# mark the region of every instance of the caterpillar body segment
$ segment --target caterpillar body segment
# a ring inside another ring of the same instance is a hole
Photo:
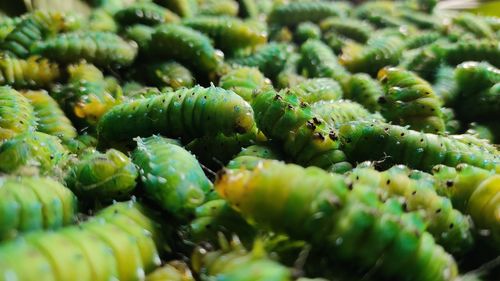
[[[308,40],[309,39],[321,39],[322,34],[319,26],[311,22],[303,22],[298,25],[293,36],[295,41],[302,43]]]
[[[249,102],[252,100],[253,93],[257,91],[261,90],[265,87],[269,87],[271,83],[257,68],[249,67],[239,67],[231,70],[221,77],[219,81],[219,87],[223,88],[227,90],[231,90],[240,96],[245,100]]]
[[[194,0],[158,0],[154,2],[156,2],[165,7],[169,9],[177,14],[182,17],[190,17],[194,16],[197,12],[198,8],[198,1]]]
[[[60,71],[58,65],[47,60],[36,56],[31,56],[25,59],[21,59],[5,54],[0,54],[0,85],[9,85],[16,88],[40,88],[49,86],[60,78]]]
[[[453,65],[457,65],[463,62],[472,61],[486,61],[494,66],[498,68],[500,67],[500,45],[499,41],[483,39],[481,40],[460,40],[459,42],[447,45],[442,47],[443,51],[444,59],[447,63]]]
[[[371,36],[375,29],[367,22],[355,19],[349,19],[336,17],[332,17],[324,20],[320,22],[320,26],[321,30],[325,33],[331,31],[346,37],[354,40],[360,43],[366,43]]]
[[[436,95],[439,96],[445,106],[450,106],[454,104],[457,100],[459,92],[458,84],[455,79],[455,68],[443,65],[438,68],[435,76],[434,83],[432,87]]]
[[[234,92],[215,87],[205,88],[198,86],[188,89],[181,89],[177,91],[164,93],[147,98],[130,101],[114,107],[101,118],[97,129],[100,140],[111,140],[118,141],[129,140],[137,136],[149,136],[153,134],[160,134],[175,138],[180,137],[188,139],[221,133],[228,136],[237,133],[243,134],[254,130],[255,126],[252,107]]]
[[[346,81],[344,88],[344,97],[350,99],[359,103],[371,112],[380,111],[381,107],[378,101],[380,97],[384,95],[384,90],[378,81],[372,78],[368,74],[362,73],[358,73],[353,75]]]
[[[54,100],[46,91],[26,91],[21,94],[30,101],[37,119],[37,130],[50,135],[56,136],[64,141],[73,139],[78,135],[70,120],[66,116],[59,106],[56,100]]]
[[[17,135],[33,130],[36,126],[36,116],[33,107],[28,99],[15,90],[8,86],[2,86],[0,90],[0,143],[1,143]]]
[[[334,3],[324,2],[293,2],[288,4],[278,5],[273,8],[268,17],[268,22],[283,25],[289,25],[291,26],[296,25],[302,22],[317,22],[331,16],[340,16],[343,11]]]
[[[336,101],[320,101],[312,104],[311,107],[312,111],[320,118],[328,123],[332,127],[337,128],[341,125],[353,121],[366,120],[370,121],[373,120],[384,121],[384,118],[377,113],[373,114],[368,111],[361,105],[355,102],[348,100],[340,100]]]
[[[336,129],[330,128],[326,122],[315,115],[309,105],[300,101],[296,96],[286,91],[277,93],[273,90],[267,90],[258,94],[252,103],[255,113],[257,126],[267,137],[283,144],[283,149],[285,153],[298,163],[308,166],[316,166],[331,170],[345,171],[345,169],[349,169],[350,165],[346,162],[344,153],[338,149],[339,145]]]
[[[199,15],[214,16],[224,16],[235,17],[239,11],[239,7],[237,2],[233,0],[205,0],[199,6],[198,13]]]
[[[73,64],[67,66],[67,71],[69,76],[67,81],[70,83],[80,83],[82,80],[88,82],[97,83],[101,83],[105,79],[102,71],[94,65],[86,62],[82,61],[77,63]]]
[[[432,31],[425,31],[418,33],[409,37],[405,40],[405,46],[409,49],[416,49],[433,43],[438,40],[441,36],[438,32]]]
[[[72,139],[65,139],[63,140],[63,144],[71,153],[79,155],[83,152],[89,149],[94,149],[96,148],[98,143],[97,139],[93,136],[88,134],[81,134]]]
[[[343,95],[342,89],[338,82],[330,78],[310,78],[305,80],[290,88],[289,89],[292,93],[296,95],[301,101],[309,103],[313,103],[321,101],[333,101],[341,99]]]
[[[331,174],[313,167],[307,168],[271,160],[264,160],[252,170],[225,170],[216,181],[216,190],[234,208],[250,221],[260,226],[279,233],[285,233],[294,239],[303,239],[324,249],[332,249],[329,258],[347,261],[355,259],[362,266],[370,268],[377,264],[377,274],[403,280],[453,280],[457,275],[457,267],[453,258],[437,245],[430,234],[423,231],[424,225],[414,214],[402,214],[393,208],[386,209],[371,188],[363,185],[355,185],[349,189],[342,176]],[[362,251],[354,251],[353,247],[359,248],[360,244]],[[404,271],[400,271],[402,265],[406,266]]]
[[[145,3],[138,3],[124,8],[118,11],[114,15],[114,19],[122,26],[128,26],[136,24],[141,24],[154,26],[155,25],[163,23],[172,23],[177,22],[181,19],[173,12],[167,9],[153,3]]]
[[[226,168],[231,169],[242,169],[240,168],[248,169],[252,169],[259,164],[261,160],[266,159],[283,160],[284,156],[282,152],[277,149],[276,147],[268,145],[251,145],[241,150],[226,166]]]
[[[95,151],[90,151],[81,155],[81,159],[70,168],[65,179],[66,185],[79,196],[93,200],[106,201],[110,201],[129,197],[136,185],[136,179],[138,175],[138,171],[130,159],[124,154],[114,149],[111,149],[103,153]]]
[[[306,72],[308,77],[322,77],[331,78],[342,84],[350,75],[348,71],[340,64],[335,55],[327,45],[318,40],[309,40],[302,45],[300,50],[302,55],[302,67]]]
[[[288,58],[285,63],[283,69],[276,78],[277,81],[276,86],[281,89],[295,86],[300,83],[306,80],[306,78],[299,74],[299,68],[301,59],[301,55],[297,53],[292,53]]]
[[[339,129],[339,137],[342,149],[346,154],[350,161],[383,160],[380,165],[385,167],[389,167],[395,164],[404,164],[411,168],[426,171],[431,171],[432,167],[439,164],[443,164],[449,166],[455,166],[461,163],[464,163],[486,169],[497,169],[499,162],[498,156],[493,155],[482,148],[475,145],[470,145],[453,138],[431,134],[410,130],[400,126],[387,124],[376,122],[359,121],[348,124],[341,125]],[[374,151],[372,147],[380,147],[380,150]]]
[[[173,260],[160,267],[156,269],[152,272],[148,274],[145,279],[147,281],[165,281],[169,280],[174,281],[195,281],[192,273],[188,265],[182,261],[178,260]]]
[[[195,157],[183,148],[173,143],[168,139],[157,136],[153,136],[145,139],[138,138],[137,141],[138,146],[132,155],[133,161],[139,168],[140,177],[142,186],[148,197],[152,198],[157,204],[177,217],[183,218],[192,213],[196,207],[203,203],[206,193],[212,188],[212,184],[206,177],[203,171]]]
[[[145,76],[145,80],[149,82],[152,85],[159,87],[170,87],[175,90],[184,87],[189,88],[194,86],[195,80],[190,70],[181,64],[174,61],[166,61],[168,62],[155,63],[144,67],[145,74],[142,74]]]

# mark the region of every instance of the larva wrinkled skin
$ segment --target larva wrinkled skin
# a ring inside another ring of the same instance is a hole
[[[351,76],[344,85],[344,97],[352,100],[357,102],[362,105],[371,112],[375,112],[380,111],[380,105],[378,102],[379,98],[384,95],[384,91],[382,87],[378,81],[372,78],[368,74],[362,73],[358,73]]]
[[[317,166],[329,170],[342,172],[351,168],[350,164],[345,161],[345,155],[339,148],[339,144],[336,129],[329,127],[326,122],[314,114],[310,106],[306,103],[301,102],[298,98],[287,90],[280,92],[276,92],[273,90],[266,90],[257,94],[252,103],[255,113],[256,122],[259,129],[269,138],[282,144],[284,152],[297,163],[308,166]]]
[[[355,102],[348,100],[333,100],[331,101],[320,101],[312,104],[311,107],[312,111],[320,118],[328,123],[332,127],[337,128],[341,125],[349,122],[362,120],[371,121],[373,120],[384,121],[384,119],[381,115],[377,113],[373,114],[368,111],[361,105]]]
[[[480,238],[489,241],[496,249],[500,249],[500,219],[498,215],[500,211],[500,180],[499,169],[495,171],[489,171],[466,164],[462,164],[454,168],[452,168],[441,165],[434,167],[433,171],[434,177],[438,190],[443,190],[457,208],[463,212],[470,215],[473,221]]]
[[[441,101],[435,93],[429,83],[414,73],[400,68],[392,67],[387,67],[380,70],[378,74],[378,78],[385,90],[385,95],[378,99],[381,106],[381,113],[387,120],[400,125],[409,125],[410,128],[419,131],[434,133],[440,133],[444,131],[445,126],[441,109]]]
[[[152,36],[152,52],[165,59],[172,59],[193,67],[200,71],[208,73],[216,71],[220,66],[222,61],[223,55],[213,47],[209,38],[202,33],[188,27],[174,24],[164,24],[158,26]]]
[[[2,216],[0,216],[0,240],[12,239],[19,235],[30,232],[44,229],[47,230],[54,230],[73,223],[77,210],[77,201],[75,195],[68,189],[58,182],[50,178],[25,176],[19,177],[0,177],[0,205]]]
[[[472,230],[472,226],[467,217],[452,207],[452,204],[448,198],[438,195],[435,190],[432,182],[421,180],[414,180],[409,177],[410,169],[404,166],[394,166],[388,170],[383,172],[379,172],[374,169],[368,168],[356,168],[347,176],[355,183],[361,183],[372,184],[376,187],[377,193],[385,199],[393,197],[400,197],[405,211],[420,212],[423,216],[424,221],[428,224],[427,229],[434,237],[437,243],[441,245],[448,251],[455,254],[459,253],[463,254],[470,249],[473,243]]]
[[[159,250],[161,246],[157,240],[160,232],[158,221],[152,218],[149,211],[137,203],[129,201],[115,204],[108,207],[99,212],[95,217],[77,226],[72,226],[51,232],[39,232],[27,235],[23,238],[0,245],[0,271],[6,276],[19,280],[80,280],[84,281],[131,280],[143,279],[145,275],[160,265]],[[30,266],[30,270],[26,270],[26,266]]]
[[[237,2],[233,0],[203,0],[203,4],[202,2],[199,6],[198,13],[200,15],[219,16],[223,16],[234,17],[239,13],[239,7]]]
[[[61,169],[63,169],[67,163],[69,157],[69,153],[58,138],[41,132],[25,132],[10,139],[1,144],[0,149],[0,171],[9,173],[13,173],[25,167],[35,167],[42,174],[57,176]]]
[[[16,88],[40,88],[49,86],[60,78],[60,71],[58,65],[47,60],[36,56],[32,56],[25,59],[20,59],[4,54],[0,54],[0,85],[9,85]]]
[[[184,219],[193,213],[195,208],[203,203],[205,196],[212,188],[212,184],[205,175],[201,167],[195,157],[183,148],[171,140],[158,136],[153,136],[145,139],[137,138],[137,146],[132,155],[133,162],[138,166],[143,190],[146,194],[149,197],[165,210],[177,217]]]
[[[138,171],[131,159],[121,152],[114,149],[110,149],[103,153],[96,151],[89,151],[81,155],[79,160],[70,167],[65,178],[65,183],[77,196],[95,201],[108,202],[115,200],[129,198],[136,186],[136,179],[138,176]]]
[[[291,92],[297,96],[301,101],[306,102],[311,104],[316,102],[323,101],[333,101],[341,99],[343,95],[342,89],[339,83],[334,80],[330,78],[310,78],[303,81],[294,86],[289,88]]]
[[[33,107],[28,99],[15,90],[8,86],[0,86],[0,144],[5,141],[19,134],[24,133],[30,130],[34,130],[36,126],[36,118]]]
[[[198,86],[188,89],[181,89],[175,92],[168,92],[148,98],[126,102],[114,107],[101,118],[97,129],[100,140],[109,140],[118,141],[129,140],[137,136],[148,136],[152,134],[160,134],[175,138],[180,137],[188,139],[221,133],[228,136],[238,132],[242,134],[255,130],[255,124],[252,107],[234,92],[215,87],[205,88]]]
[[[170,261],[164,265],[156,269],[150,273],[146,276],[145,281],[164,281],[168,280],[175,281],[196,281],[192,274],[192,273],[189,267],[185,262],[178,260],[173,260],[175,261]]]
[[[114,33],[106,32],[89,31],[85,32],[76,32],[64,33],[48,39],[35,43],[31,48],[31,52],[61,63],[72,63],[77,62],[83,59],[90,63],[104,67],[108,66],[115,67],[127,66],[131,64],[137,55],[137,45],[126,41]]]
[[[293,35],[295,41],[299,43],[303,43],[309,39],[317,39],[317,40],[321,39],[322,35],[321,29],[320,28],[317,24],[310,22],[303,22],[298,25]]]
[[[387,36],[383,37],[377,37],[368,41],[366,45],[362,46],[355,44],[347,44],[342,50],[342,54],[340,57],[341,64],[347,69],[352,72],[363,72],[375,76],[380,69],[389,65],[395,65],[398,63],[404,48],[404,41],[396,36]]]
[[[230,52],[240,48],[253,47],[267,43],[267,36],[266,31],[261,29],[257,24],[233,18],[226,17],[206,16],[200,16],[198,17],[190,18],[186,19],[181,22],[184,25],[199,31],[205,34],[214,40],[215,46],[226,52]]]
[[[197,12],[198,8],[198,4],[197,0],[158,0],[154,2],[156,2],[165,7],[171,10],[177,14],[182,17],[190,17],[194,16]]]
[[[458,93],[458,85],[455,79],[455,68],[445,65],[441,65],[437,70],[435,75],[434,84],[432,85],[435,95],[439,96],[445,106],[449,106],[453,105],[457,101]]]
[[[428,81],[433,81],[438,68],[442,63],[442,56],[436,49],[436,45],[431,43],[431,45],[422,47],[414,50],[405,52],[401,59],[399,66],[405,69],[410,70]]]
[[[272,160],[264,160],[252,170],[224,170],[219,176],[215,184],[217,192],[245,217],[260,226],[278,233],[284,233],[295,239],[306,240],[330,253],[327,258],[349,262],[355,260],[358,265],[371,269],[377,264],[376,274],[399,280],[453,280],[457,275],[457,266],[453,258],[437,245],[431,235],[423,230],[423,223],[413,213],[404,214],[399,210],[390,209],[380,202],[372,187],[354,184],[350,190],[343,176],[332,174],[314,167],[305,168]]]
[[[181,64],[174,61],[167,61],[153,64],[149,64],[144,67],[144,72],[145,80],[149,82],[152,85],[159,87],[170,87],[175,90],[177,90],[184,87],[187,88],[193,87],[195,83],[195,79],[192,74],[190,70]]]
[[[58,137],[63,141],[73,139],[77,137],[77,131],[61,109],[58,104],[46,91],[41,90],[39,91],[25,91],[21,93],[29,100],[34,110],[34,113],[37,119],[37,130],[44,133]]]
[[[400,18],[406,22],[414,25],[419,28],[424,29],[430,29],[439,30],[443,28],[443,24],[432,15],[425,13],[409,9],[403,9],[399,12],[400,14]]]
[[[227,164],[226,168],[231,169],[253,169],[259,164],[261,160],[266,159],[283,160],[284,156],[282,152],[277,149],[276,147],[268,145],[252,145],[242,149],[240,153],[239,153]]]
[[[461,163],[464,163],[486,169],[497,169],[500,165],[500,159],[497,155],[493,155],[481,147],[473,145],[469,145],[461,141],[445,136],[419,132],[414,130],[410,130],[400,126],[376,122],[359,121],[342,125],[339,129],[338,133],[341,144],[341,148],[345,153],[350,161],[355,161],[360,162],[368,160],[381,160],[380,165],[385,167],[389,167],[395,164],[404,164],[411,168],[426,171],[430,171],[434,165],[443,164],[449,166],[455,166]],[[373,147],[379,147],[380,149],[373,149]]]
[[[366,43],[374,31],[374,28],[367,22],[355,19],[348,19],[336,17],[332,17],[324,20],[320,22],[320,27],[323,33],[330,32],[334,32],[338,34],[346,37],[356,41],[360,43]]]
[[[254,92],[259,91],[266,87],[270,87],[270,82],[257,68],[253,67],[239,67],[230,70],[220,78],[219,83],[219,87],[229,90],[233,91],[240,96],[246,101],[251,102]]]
[[[114,15],[115,21],[123,27],[130,26],[136,24],[140,24],[153,26],[158,24],[165,23],[174,23],[180,20],[178,15],[171,11],[156,4],[152,3],[145,2],[143,3],[137,3],[126,7],[117,11]]]
[[[288,25],[292,26],[300,23],[309,21],[312,22],[317,22],[331,16],[341,16],[343,12],[336,3],[322,2],[293,2],[288,4],[277,5],[273,8],[268,17],[268,22],[283,25]]]
[[[200,247],[195,248],[192,258],[192,265],[194,270],[201,276],[202,280],[231,280],[235,281],[256,280],[291,281],[292,278],[290,269],[269,258],[263,248],[253,249],[251,253],[246,250],[239,240],[235,239],[228,241],[224,238],[220,238],[221,249],[216,251],[208,251]],[[256,243],[255,247],[263,247],[263,245]]]
[[[489,63],[498,68],[500,68],[500,42],[493,40],[482,39],[480,40],[461,40],[456,43],[447,45],[442,47],[444,56],[444,60],[449,64],[453,65],[457,65],[463,62],[472,61],[485,61]]]
[[[308,40],[301,46],[300,51],[302,56],[301,65],[307,73],[307,77],[318,77],[331,78],[342,84],[350,75],[348,71],[340,64],[332,50],[320,40]]]
[[[283,68],[277,76],[276,79],[277,88],[281,89],[295,86],[300,83],[306,80],[306,78],[299,74],[299,70],[300,64],[302,58],[300,54],[294,52],[288,57],[283,67]]]
[[[84,61],[78,62],[80,63],[72,64],[67,66],[67,71],[69,76],[68,79],[68,83],[78,83],[82,80],[88,82],[102,82],[104,79],[104,75],[102,71],[94,65],[88,63]]]
[[[418,33],[405,38],[405,47],[408,49],[416,49],[433,43],[438,40],[441,36],[439,32],[433,31],[422,31]]]
[[[457,25],[461,27],[469,32],[473,34],[479,39],[485,38],[486,39],[490,39],[494,40],[496,37],[495,33],[491,27],[484,21],[482,17],[479,17],[469,13],[462,13],[453,18],[453,24]]]

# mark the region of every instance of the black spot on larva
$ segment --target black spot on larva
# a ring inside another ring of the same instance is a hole
[[[235,132],[242,134],[246,132],[246,129],[242,126],[239,124],[238,123],[235,127]]]
[[[448,187],[452,187],[453,185],[453,181],[451,180],[447,180],[446,183],[447,188]]]
[[[424,139],[422,138],[421,137],[420,142],[424,142]]]
[[[307,127],[312,130],[316,129],[316,127],[313,122],[309,121],[307,121],[306,124]]]
[[[454,225],[452,222],[449,226],[450,230],[451,229],[455,226]]]
[[[389,178],[386,182],[387,185],[389,185],[391,181],[390,180]]]
[[[430,92],[425,92],[425,95],[430,95]]]
[[[313,121],[316,125],[320,125],[321,123],[321,122],[317,117],[313,117]]]
[[[353,190],[353,185],[354,184],[350,183],[349,182],[348,187],[349,190]]]
[[[382,96],[383,97],[379,97],[377,101],[378,101],[379,104],[384,104],[388,101],[387,100],[386,98]]]
[[[417,191],[413,191],[412,194],[412,195],[416,195]]]
[[[333,141],[338,140],[338,138],[335,133],[336,132],[330,131],[329,135],[330,139],[335,140]]]
[[[436,214],[440,213],[441,212],[441,208],[440,208],[436,210]]]
[[[289,104],[287,106],[288,109],[293,110],[294,109],[293,105]]]
[[[317,132],[313,134],[313,137],[317,139],[324,140],[325,138],[321,133]]]
[[[389,131],[389,129],[387,126],[385,129],[384,127],[384,131],[387,131],[385,132]]]
[[[356,176],[356,180],[359,180],[359,176]]]
[[[52,155],[50,155],[50,159],[53,160],[54,158],[54,156]]]
[[[401,206],[402,206],[402,208],[405,212],[408,211],[407,207],[407,203],[405,202],[403,202]]]
[[[399,135],[402,137],[406,134],[404,132]]]
[[[282,100],[282,97],[279,95],[275,95],[274,99],[277,100]]]
[[[21,119],[19,122],[20,124],[24,124],[24,123]]]
[[[347,138],[346,141],[346,143],[350,143],[353,141],[349,138]]]
[[[304,102],[301,102],[300,105],[302,108],[306,108],[308,104]]]

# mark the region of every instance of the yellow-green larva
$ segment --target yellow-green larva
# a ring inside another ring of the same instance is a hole
[[[47,60],[36,56],[32,56],[25,59],[21,59],[5,54],[0,54],[0,85],[9,85],[16,88],[40,88],[49,86],[60,78],[60,71],[58,65]]]
[[[300,50],[302,55],[301,65],[306,72],[308,77],[320,77],[331,78],[341,83],[349,77],[349,73],[339,62],[337,58],[330,48],[320,40],[308,40],[302,45]]]
[[[310,78],[301,82],[294,86],[288,89],[302,101],[310,104],[321,101],[333,101],[341,99],[343,95],[342,89],[338,82],[330,78]]]
[[[229,90],[233,91],[240,96],[245,100],[249,102],[252,100],[253,93],[261,90],[266,87],[270,87],[270,82],[257,68],[253,67],[238,67],[228,71],[227,73],[220,78],[219,83],[219,87]]]
[[[145,3],[136,3],[119,10],[114,14],[114,19],[122,26],[128,26],[136,24],[141,24],[154,26],[155,25],[163,23],[171,23],[179,21],[179,17],[174,13],[168,9],[153,3],[143,2]]]
[[[36,118],[33,107],[28,99],[15,90],[8,86],[0,86],[0,143],[22,133],[32,130],[36,127]]]

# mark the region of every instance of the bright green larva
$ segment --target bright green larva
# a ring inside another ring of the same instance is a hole
[[[19,23],[17,23],[12,31],[8,34],[0,45],[2,49],[14,54],[16,56],[22,58],[28,57],[30,54],[30,46],[34,43],[43,39],[50,35],[52,35],[64,28],[65,23],[64,16],[57,12],[49,13],[51,12],[35,11],[22,17]]]
[[[83,59],[98,66],[108,66],[117,67],[130,65],[134,60],[137,54],[137,46],[126,41],[114,33],[104,32],[86,31],[88,32],[76,32],[66,33],[35,43],[31,48],[32,53],[41,55],[61,63],[72,63],[77,62]]]
[[[168,262],[164,265],[156,269],[150,273],[146,276],[145,281],[195,281],[191,271],[188,265],[182,261],[178,260]]]
[[[18,92],[10,87],[6,86],[0,86],[0,143],[22,133],[35,129],[36,125],[36,118],[33,107],[28,99]]]
[[[176,14],[169,10],[153,3],[144,2],[146,3],[137,3],[126,7],[117,11],[114,15],[114,19],[122,26],[127,26],[137,24],[151,25],[151,26],[163,23],[169,23],[178,22],[179,18]]]
[[[435,76],[434,83],[432,87],[436,95],[439,96],[445,106],[453,105],[456,101],[458,96],[458,86],[455,79],[455,68],[445,65],[441,65],[437,70]]]
[[[494,40],[490,40],[482,39],[480,40],[462,40],[456,43],[443,46],[444,58],[446,62],[452,65],[457,65],[463,62],[472,61],[484,61],[488,62],[494,66],[500,69],[500,42]]]
[[[244,99],[249,102],[253,99],[253,93],[261,90],[266,87],[270,87],[270,82],[257,68],[253,67],[238,67],[228,71],[227,73],[220,78],[219,83],[219,87],[229,90],[233,91]]]
[[[95,149],[98,143],[97,139],[93,136],[88,134],[80,134],[82,135],[78,135],[76,138],[70,139],[65,139],[63,140],[63,144],[70,152],[78,155],[85,151],[89,149]]]
[[[356,44],[350,43],[344,46],[340,60],[343,66],[351,72],[364,72],[369,74],[375,76],[380,69],[389,65],[395,65],[398,63],[404,48],[404,41],[396,36],[387,36],[385,37],[381,36],[369,40],[365,46],[361,46]]]
[[[154,1],[178,14],[179,16],[184,17],[190,17],[194,16],[197,12],[198,8],[198,1],[196,0],[158,0]]]
[[[459,91],[462,97],[465,96],[475,96],[480,92],[486,90],[490,88],[497,83],[500,83],[500,69],[493,66],[487,62],[478,62],[470,61],[459,64],[455,69],[455,80]]]
[[[379,103],[381,106],[381,113],[387,120],[399,125],[409,125],[411,129],[426,132],[438,133],[443,132],[445,128],[441,106],[441,101],[435,93],[429,83],[414,73],[400,68],[390,67],[381,69],[378,75],[378,79],[384,87],[385,95],[379,98]]]
[[[177,217],[184,218],[193,213],[195,208],[204,202],[205,195],[212,188],[212,184],[205,175],[201,167],[195,157],[183,148],[168,139],[157,136],[153,136],[145,139],[137,138],[137,147],[132,156],[134,163],[138,166],[143,190],[146,194],[149,197],[165,210]]]
[[[143,279],[145,274],[151,271],[161,263],[158,254],[160,246],[154,239],[157,235],[159,228],[156,221],[149,217],[149,213],[137,203],[131,202],[123,202],[111,206],[98,213],[95,217],[77,226],[68,227],[52,232],[39,232],[27,235],[23,238],[0,245],[0,271],[3,276],[17,280],[78,280],[87,281],[94,280],[98,281],[119,280],[136,280]],[[30,265],[30,270],[25,269]]]
[[[470,215],[481,238],[490,241],[496,249],[500,249],[500,219],[498,215],[500,211],[500,176],[497,171],[490,171],[464,164],[461,164],[455,169],[441,165],[435,167],[433,171],[436,184],[440,190],[445,190],[447,196],[449,196],[455,206],[463,212]]]
[[[422,47],[418,49],[412,50],[404,53],[401,60],[400,65],[401,67],[412,71],[428,81],[434,80],[435,74],[442,61],[441,55],[437,52],[434,44],[430,44],[432,45]]]
[[[237,2],[233,0],[203,0],[198,10],[199,15],[222,16],[226,16],[235,17],[238,13],[239,8]]]
[[[324,33],[333,31],[341,35],[356,41],[360,43],[366,43],[374,31],[374,28],[367,22],[355,19],[349,19],[336,17],[332,17],[324,20],[320,22],[321,29]]]
[[[310,22],[301,22],[297,27],[294,33],[294,40],[300,43],[302,43],[308,40],[309,39],[317,39],[317,40],[321,39],[321,37],[322,33],[320,28],[317,24]]]
[[[231,169],[253,169],[259,164],[262,159],[268,159],[281,160],[285,158],[282,152],[275,147],[269,144],[266,145],[263,144],[259,145],[252,145],[242,149],[226,166],[226,168]]]
[[[74,222],[77,206],[76,198],[72,192],[58,182],[50,178],[40,177],[30,177],[26,176],[18,177],[10,177],[0,177],[0,192],[1,196],[0,205],[1,210],[0,221],[0,240],[11,239],[21,234],[28,232],[45,229],[56,229]]]
[[[77,136],[77,131],[61,109],[58,104],[46,91],[41,90],[39,91],[26,91],[21,94],[29,100],[34,110],[34,113],[37,119],[37,130],[44,133],[59,137],[62,141],[73,139]]]
[[[282,144],[284,152],[293,159],[297,163],[308,166],[317,166],[329,170],[341,172],[350,169],[350,165],[345,161],[345,156],[343,152],[339,150],[339,144],[336,129],[330,128],[326,122],[314,114],[310,106],[306,103],[300,102],[298,97],[285,90],[279,93],[272,90],[266,90],[257,94],[252,103],[255,113],[256,122],[259,129],[269,138]]]
[[[355,102],[348,100],[333,100],[331,101],[320,101],[312,104],[311,109],[319,118],[325,121],[332,127],[338,128],[341,125],[353,121],[365,120],[369,121],[373,120],[384,121],[384,118],[377,113],[376,114],[372,114],[361,105]]]
[[[325,18],[332,16],[340,16],[342,12],[335,3],[314,1],[309,2],[293,2],[275,6],[268,16],[268,23],[276,23],[282,25],[296,25],[302,22],[317,22]]]
[[[378,102],[379,98],[384,95],[384,91],[382,87],[378,81],[372,78],[367,74],[363,73],[359,73],[351,76],[344,85],[344,97],[350,99],[359,103],[367,109],[372,112],[380,111],[380,105]]]
[[[373,189],[362,185],[354,185],[349,189],[343,176],[332,174],[314,167],[305,168],[272,160],[264,160],[252,170],[225,170],[215,183],[217,192],[245,217],[260,226],[278,233],[288,234],[291,238],[305,240],[329,253],[327,257],[335,260],[354,261],[361,267],[372,268],[376,265],[376,274],[399,280],[454,280],[457,275],[457,266],[453,258],[437,245],[431,235],[423,230],[423,223],[413,214],[404,214],[399,210],[388,209],[378,199]]]
[[[489,169],[496,169],[500,164],[500,158],[492,154],[480,147],[473,145],[469,145],[459,140],[453,138],[410,130],[400,126],[387,124],[379,122],[371,122],[361,121],[343,125],[339,129],[339,138],[342,144],[341,148],[346,154],[350,161],[383,160],[379,165],[389,167],[395,164],[404,164],[411,168],[426,171],[430,171],[432,167],[438,164],[443,164],[449,166],[455,166],[461,163],[465,163],[482,168]],[[377,146],[380,149],[372,149]]]
[[[341,86],[334,80],[330,78],[310,78],[290,88],[289,87],[289,91],[298,97],[301,101],[306,102],[311,104],[316,102],[323,101],[333,101],[341,99],[343,94]]]
[[[174,61],[168,61],[164,62],[149,64],[144,67],[144,72],[145,80],[154,86],[161,87],[170,87],[175,90],[184,87],[189,88],[194,86],[195,80],[190,70],[181,64]]]
[[[414,49],[422,47],[431,44],[439,39],[441,36],[438,32],[434,31],[423,31],[421,32],[416,34],[408,37],[409,38],[405,38],[405,44],[406,48],[410,49]]]
[[[349,77],[349,73],[338,61],[335,55],[329,47],[319,40],[309,40],[302,44],[300,51],[302,56],[301,64],[307,77],[320,77],[331,78],[341,83]]]
[[[94,65],[83,61],[78,63],[69,65],[67,67],[67,71],[69,76],[68,79],[68,83],[78,83],[82,80],[88,82],[101,82],[105,79],[102,71]]]
[[[128,198],[136,186],[136,180],[138,172],[131,159],[121,152],[114,149],[110,149],[103,153],[96,151],[89,151],[80,155],[79,160],[70,167],[65,178],[66,185],[79,197],[103,202]]]
[[[257,49],[255,52],[248,56],[244,57],[238,57],[231,59],[227,61],[229,64],[233,64],[252,67],[256,67],[268,78],[273,79],[282,71],[289,56],[291,52],[289,45],[282,43],[278,43],[272,42]]]
[[[441,29],[443,24],[438,20],[437,20],[435,16],[425,13],[413,10],[414,9],[403,9],[399,12],[400,14],[400,18],[406,22],[415,26],[421,29],[434,29],[438,30]]]
[[[152,36],[155,31],[154,27],[143,25],[139,24],[127,27],[124,32],[125,33],[125,37],[136,42],[139,48],[139,59],[143,57],[148,58],[153,57],[152,50]]]
[[[129,140],[137,136],[149,136],[154,133],[176,138],[180,137],[188,139],[221,133],[228,136],[238,132],[242,134],[252,131],[255,127],[252,107],[234,92],[215,87],[205,88],[197,86],[189,89],[181,89],[175,92],[165,93],[151,97],[127,102],[114,107],[101,118],[97,129],[100,140],[111,140],[116,141]]]
[[[411,170],[404,166],[394,166],[390,169],[382,173],[370,168],[356,168],[349,174],[349,178],[355,183],[361,183],[372,184],[377,187],[377,191],[383,198],[402,197],[402,204],[405,211],[414,211],[422,213],[424,221],[428,224],[427,229],[434,237],[437,243],[441,245],[448,251],[452,253],[464,253],[471,248],[473,240],[471,231],[472,227],[468,219],[457,210],[452,207],[452,204],[448,198],[438,195],[434,189],[433,183],[420,180],[414,180],[409,177]]]
[[[265,31],[261,30],[257,25],[234,18],[230,17],[202,16],[189,18],[182,21],[182,24],[199,31],[205,34],[214,40],[214,45],[224,51],[232,51],[240,48],[253,47],[266,43],[267,39]]]
[[[297,53],[292,53],[288,58],[285,63],[281,72],[277,75],[276,80],[277,87],[282,89],[295,86],[300,83],[306,80],[306,78],[299,74],[299,70],[301,59],[301,55]]]
[[[0,54],[0,85],[9,85],[16,88],[39,88],[49,86],[60,78],[60,73],[58,65],[47,60],[36,56],[32,56],[25,59],[19,59],[6,54]]]
[[[98,8],[93,10],[89,16],[88,23],[88,29],[92,31],[107,32],[116,32],[118,29],[118,25],[114,19],[111,13],[102,8]]]
[[[68,151],[62,146],[61,141],[57,137],[38,132],[26,132],[8,140],[0,146],[0,171],[11,173],[15,172],[24,167],[33,167],[38,168],[41,174],[48,174],[57,176],[60,171],[67,163],[69,155]]]
[[[254,247],[260,247],[249,252],[245,249],[239,240],[235,239],[228,241],[221,237],[221,249],[217,251],[208,251],[200,247],[195,249],[192,259],[192,265],[195,271],[200,275],[202,280],[228,280],[237,281],[256,280],[291,281],[291,270],[266,256],[265,250],[261,244],[255,244]]]
[[[496,38],[495,34],[493,30],[482,18],[469,13],[462,13],[457,16],[453,18],[453,24],[457,25],[463,28],[469,32],[473,34],[479,39],[485,38],[494,40]]]
[[[220,67],[222,56],[219,52],[214,49],[209,38],[202,33],[188,27],[174,24],[164,24],[157,27],[155,31],[152,35],[152,40],[151,45],[153,50],[152,51],[160,57],[167,59],[173,59],[191,66],[203,72],[211,72],[215,71]]]

